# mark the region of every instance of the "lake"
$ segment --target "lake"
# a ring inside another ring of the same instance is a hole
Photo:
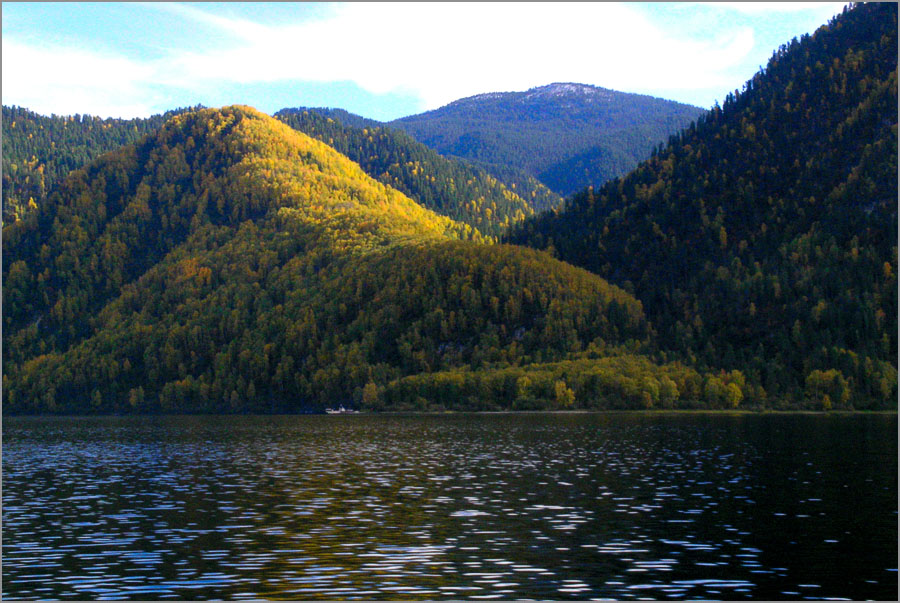
[[[2,430],[2,598],[147,599],[270,598],[293,599],[574,599],[613,598],[806,599],[839,598],[896,600],[898,592],[897,415],[652,413],[504,414],[232,417],[4,418]]]

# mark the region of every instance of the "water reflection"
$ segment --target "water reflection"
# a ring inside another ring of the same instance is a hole
[[[894,599],[897,594],[897,416],[599,415],[530,415],[243,417],[231,418],[5,419],[3,427],[3,598],[153,599],[186,598],[374,599],[545,598],[555,599],[724,598],[802,599],[827,597]]]

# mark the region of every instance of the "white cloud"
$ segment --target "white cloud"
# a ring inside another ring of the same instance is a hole
[[[239,18],[217,15],[189,5],[157,3],[161,18],[189,19],[228,34],[229,45],[191,53],[173,47],[166,58],[144,61],[98,54],[85,49],[34,47],[3,36],[3,98],[42,112],[61,112],[59,106],[75,107],[84,104],[92,113],[116,115],[147,114],[153,90],[163,85],[185,90],[214,89],[217,84],[253,84],[294,80],[319,82],[352,81],[371,93],[403,92],[416,95],[431,109],[458,98],[487,91],[521,90],[556,81],[575,81],[626,91],[729,89],[741,85],[727,72],[746,57],[754,45],[754,32],[748,27],[719,32],[711,39],[693,39],[660,29],[629,4],[567,3],[360,3],[332,5],[330,14],[298,23],[266,25]]]
[[[2,71],[3,105],[16,104],[44,114],[57,113],[61,114],[88,113],[105,116],[128,117],[151,114],[151,104],[144,86],[145,81],[152,80],[153,68],[121,57],[103,56],[78,48],[38,47],[20,43],[4,35],[2,42]]]
[[[241,83],[268,82],[291,79],[317,81],[351,80],[370,92],[410,91],[420,96],[430,109],[465,95],[494,90],[518,90],[555,81],[576,81],[625,90],[646,89],[649,85],[671,89],[723,85],[723,71],[744,57],[753,45],[752,29],[724,32],[711,41],[680,39],[660,30],[627,5],[595,3],[453,4],[361,4],[340,5],[332,16],[300,24],[267,27],[241,20],[212,16],[193,8],[182,14],[224,28],[242,40],[225,51],[185,54],[173,59],[172,82],[223,79]]]

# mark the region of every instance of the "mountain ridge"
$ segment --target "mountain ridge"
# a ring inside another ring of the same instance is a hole
[[[488,92],[461,98],[435,109],[418,114],[402,117],[393,121],[398,121],[451,107],[489,100],[500,100],[508,98],[512,98],[523,104],[527,101],[537,99],[573,97],[591,100],[612,101],[614,95],[624,95],[648,98],[691,106],[686,104],[644,94],[621,92],[599,86],[570,82],[556,82],[534,87],[522,91]]]
[[[418,140],[450,160],[463,160],[501,181],[516,194],[520,194],[537,210],[553,208],[562,202],[561,196],[577,190],[579,182],[599,184],[613,175],[622,173],[646,155],[654,143],[682,124],[670,120],[647,129],[640,119],[630,121],[621,129],[607,118],[601,129],[617,128],[614,136],[595,136],[600,131],[590,122],[599,116],[596,100],[623,99],[675,107],[689,107],[644,95],[618,92],[599,87],[572,83],[555,83],[521,92],[486,93],[458,100],[436,111],[454,110],[491,99],[518,98],[514,104],[525,111],[511,117],[530,123],[539,129],[510,137],[508,129],[517,130],[506,111],[495,115],[495,123],[480,122],[476,132],[463,133],[462,142],[449,149],[432,140]],[[42,202],[47,191],[69,171],[82,166],[102,152],[112,150],[161,126],[165,118],[189,109],[178,109],[144,119],[102,119],[87,115],[45,117],[22,108],[4,106],[3,201],[4,223],[17,219]],[[312,108],[319,114],[337,121],[349,128],[388,128],[402,130],[415,137],[415,132],[404,126],[403,120],[418,120],[437,114],[433,111],[383,123],[339,109]],[[493,131],[500,132],[500,145],[514,148],[511,160],[509,150],[496,154],[488,144],[486,157],[473,156],[463,149],[468,144],[483,145],[479,131]],[[531,165],[536,154],[556,157],[537,167]],[[539,140],[548,136],[562,141],[549,146]],[[275,113],[283,115],[297,109],[285,108]],[[573,128],[587,130],[573,138]],[[567,162],[577,162],[575,169],[568,167]],[[699,109],[691,108],[691,115],[699,114]],[[556,191],[542,190],[546,184]]]
[[[512,96],[516,96],[521,100],[529,99],[578,95],[588,97],[610,99],[610,94],[613,90],[591,85],[572,82],[554,82],[549,84],[533,87],[523,91],[487,92],[461,98],[433,110],[438,111],[443,108],[455,105],[461,105],[470,102],[489,100],[496,100]]]
[[[400,128],[444,155],[462,158],[509,180],[530,176],[538,179],[558,165],[580,154],[593,153],[593,170],[591,174],[576,173],[566,178],[562,169],[548,184],[556,193],[564,196],[591,184],[599,185],[611,178],[624,173],[648,155],[653,147],[671,133],[688,124],[703,112],[699,108],[645,95],[621,92],[584,84],[555,83],[521,92],[488,93],[457,100],[440,108],[389,122],[390,126]]]
[[[342,121],[347,116],[336,112],[297,108],[281,110],[274,116],[292,127],[328,144],[358,163],[372,177],[403,192],[422,205],[440,214],[468,224],[485,235],[496,239],[505,235],[510,225],[519,222],[537,210],[555,206],[560,200],[535,180],[531,189],[513,191],[494,177],[480,169],[454,158],[446,158],[415,140],[403,131],[372,123],[362,127],[349,125]]]

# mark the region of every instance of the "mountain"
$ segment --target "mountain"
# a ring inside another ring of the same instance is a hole
[[[561,200],[542,185],[532,180],[532,188],[516,193],[492,176],[477,168],[457,159],[445,158],[402,131],[367,122],[342,111],[312,109],[283,109],[274,116],[292,127],[329,145],[359,164],[368,175],[404,193],[424,207],[467,224],[496,239],[502,236],[512,224],[520,222],[538,210],[558,205]],[[355,127],[347,123],[367,124]]]
[[[139,141],[102,156],[66,177],[40,206],[3,230],[3,408],[5,413],[238,412],[296,412],[341,403],[376,409],[442,407],[446,392],[463,392],[452,407],[499,408],[640,407],[735,403],[754,392],[741,386],[740,375],[706,376],[677,363],[652,363],[653,331],[634,297],[587,271],[559,262],[540,250],[489,244],[471,227],[436,214],[365,174],[360,167],[328,146],[248,107],[230,107],[181,114]]]
[[[199,107],[177,109],[145,119],[103,119],[89,115],[55,116],[46,117],[20,107],[2,106],[2,219],[4,224],[14,221],[42,202],[47,192],[72,171],[83,166],[102,154],[133,142],[160,127],[173,116]]]
[[[426,206],[475,226],[495,237],[506,231],[506,219],[516,223],[519,209],[529,214],[513,197],[519,197],[535,212],[558,207],[563,196],[589,183],[598,184],[633,167],[658,141],[699,115],[699,109],[648,97],[571,84],[555,84],[524,93],[488,94],[458,101],[439,110],[385,124],[339,109],[284,109],[275,114],[283,120],[292,120],[295,127],[325,135],[374,177],[399,188]],[[103,119],[88,115],[44,117],[23,108],[3,106],[3,223],[14,221],[42,202],[47,192],[64,177],[100,155],[130,143],[162,126],[169,118],[191,109],[178,109],[144,119]],[[425,150],[416,139],[443,154],[475,161],[467,165]],[[440,142],[454,131],[457,141],[449,150]],[[362,131],[377,130],[379,139],[370,141]],[[430,129],[439,132],[439,136],[419,136]],[[437,180],[426,183],[424,172]]]
[[[343,126],[356,129],[375,128],[383,127],[384,123],[352,113],[343,109],[336,108],[316,107],[299,107],[295,108],[283,108],[273,116],[284,121],[284,116],[302,114],[305,112],[313,113],[327,120],[329,119]]]
[[[692,106],[642,95],[625,93],[587,85],[568,83],[556,83],[522,92],[489,93],[458,100],[439,109],[393,121],[388,125],[405,130],[418,140],[444,155],[467,159],[507,182],[518,182],[517,178],[534,177],[558,194],[566,196],[589,185],[599,185],[612,178],[624,174],[649,155],[652,148],[702,114],[703,110]]]
[[[897,321],[897,7],[895,3],[856,4],[814,33],[782,46],[744,88],[676,136],[627,176],[578,194],[563,210],[527,220],[512,240],[551,250],[559,258],[586,268],[633,292],[641,301],[670,355],[708,367],[740,369],[752,383],[764,388],[771,403],[784,400],[821,406],[896,407]]]

